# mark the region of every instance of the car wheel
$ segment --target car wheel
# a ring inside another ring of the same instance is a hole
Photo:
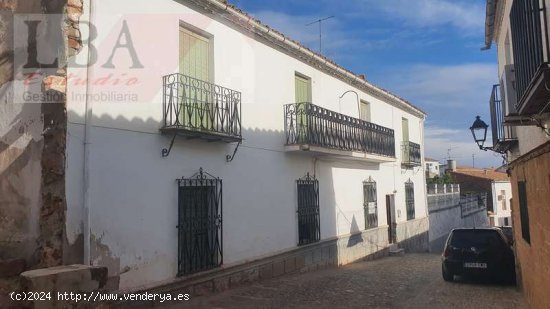
[[[454,280],[454,274],[450,272],[442,265],[442,276],[444,280],[444,281],[451,282]]]

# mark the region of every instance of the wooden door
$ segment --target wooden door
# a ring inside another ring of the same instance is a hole
[[[388,236],[388,240],[390,244],[396,243],[396,228],[395,215],[394,196],[392,195],[386,195],[386,210],[387,214]]]

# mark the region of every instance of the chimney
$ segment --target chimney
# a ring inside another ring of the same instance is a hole
[[[365,81],[366,81],[366,77],[365,74],[360,74],[356,76],[360,77],[359,78]]]

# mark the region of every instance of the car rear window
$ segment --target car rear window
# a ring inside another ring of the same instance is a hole
[[[450,245],[456,248],[469,248],[473,247],[480,248],[487,248],[491,246],[498,246],[502,245],[502,239],[500,235],[495,231],[491,230],[457,230],[453,232]]]

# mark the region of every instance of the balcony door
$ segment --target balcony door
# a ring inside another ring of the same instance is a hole
[[[403,140],[402,147],[402,162],[409,162],[410,160],[410,147],[408,141],[409,143],[409,126],[408,119],[406,118],[402,118],[402,142]]]
[[[210,47],[211,39],[205,36],[193,32],[182,27],[180,27],[179,41],[180,45],[180,62],[179,60],[180,73],[202,81],[211,82],[211,52]]]
[[[297,133],[297,139],[299,143],[305,143],[307,140],[308,132],[307,125],[308,121],[307,116],[307,104],[312,102],[311,95],[311,79],[303,75],[296,73],[295,76],[295,103],[297,103],[297,115],[296,119]]]
[[[208,117],[212,114],[214,100],[216,96],[214,87],[207,86],[212,82],[213,77],[212,48],[211,49],[212,38],[200,34],[189,30],[180,26],[179,39],[179,72],[184,76],[178,88],[178,99],[181,104],[182,109],[180,114],[184,125],[192,129],[209,129],[212,124],[212,117]]]

